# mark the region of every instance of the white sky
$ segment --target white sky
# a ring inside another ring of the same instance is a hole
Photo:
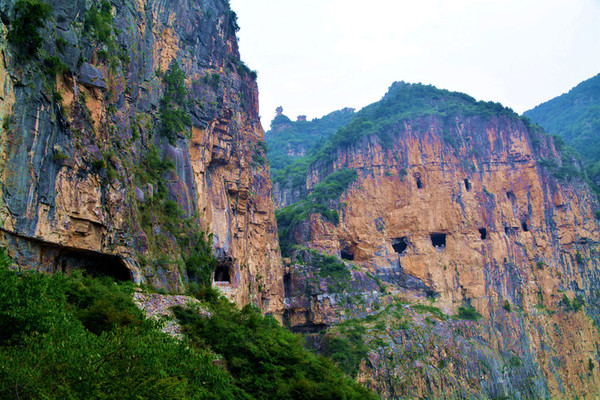
[[[344,107],[361,108],[380,99],[393,81],[432,84],[440,88],[464,92],[480,100],[498,101],[520,113],[565,92],[582,81],[600,73],[600,0],[281,0],[229,0],[238,17],[241,56],[248,66],[258,72],[262,124],[267,131],[277,106],[283,106],[285,114],[293,119],[301,113],[312,119]]]

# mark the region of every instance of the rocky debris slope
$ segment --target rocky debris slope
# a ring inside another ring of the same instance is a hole
[[[397,83],[381,101],[359,112],[354,122],[339,131],[308,160],[303,181],[294,176],[276,190],[295,191],[294,181],[300,181],[309,197],[278,211],[282,249],[289,252],[298,243],[345,260],[399,293],[398,297],[413,304],[431,300],[444,316],[458,315],[461,309],[483,318],[465,324],[475,333],[468,337],[498,362],[490,363],[490,374],[478,374],[479,369],[453,368],[450,374],[461,385],[441,384],[435,390],[431,379],[425,377],[420,392],[398,391],[416,396],[430,396],[448,389],[448,396],[461,395],[463,387],[473,387],[490,397],[530,398],[593,395],[597,392],[600,335],[597,327],[600,322],[598,257],[599,231],[594,215],[599,205],[582,176],[580,164],[557,150],[550,136],[499,104],[478,102],[468,96],[419,85]],[[420,381],[418,370],[399,372],[402,363],[366,362],[361,379],[371,379],[384,394],[406,379]],[[312,313],[306,313],[317,327],[329,315],[340,315],[336,305],[324,301],[311,306]],[[501,373],[503,365],[517,355],[524,366],[518,373]],[[425,336],[412,334],[403,337],[404,346],[424,346]],[[454,324],[442,324],[444,333],[427,338],[455,337]],[[428,369],[438,361],[426,357],[422,364]],[[289,294],[304,284],[285,285]],[[402,359],[402,351],[391,350],[391,356]],[[286,314],[294,315],[296,306],[292,302]],[[374,346],[368,350],[376,353],[386,346]],[[339,186],[342,177],[350,177]],[[355,171],[355,178],[345,171]]]
[[[167,295],[155,293],[145,293],[138,289],[133,296],[133,300],[137,307],[141,309],[146,317],[155,321],[163,323],[162,332],[166,333],[176,338],[182,338],[182,329],[175,319],[173,308],[178,306],[185,308],[191,305],[201,304],[198,300],[190,296],[176,295]],[[210,317],[210,313],[200,308],[195,308],[205,316]]]
[[[0,117],[2,128],[0,135],[0,223],[3,239],[19,266],[53,271],[77,268],[173,290],[183,290],[190,284],[218,281],[232,299],[243,305],[252,301],[268,313],[282,313],[283,287],[269,172],[265,159],[264,136],[258,115],[256,75],[241,61],[236,40],[237,20],[228,3],[220,0],[174,2],[161,0],[19,1],[4,0],[0,2]]]

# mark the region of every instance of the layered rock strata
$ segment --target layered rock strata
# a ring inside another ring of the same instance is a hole
[[[39,31],[45,40],[32,59],[21,60],[18,49],[4,39],[20,15],[14,1],[1,1],[0,117],[4,123],[1,138],[0,214],[3,239],[19,267],[53,271],[82,267],[176,291],[186,289],[192,268],[202,271],[203,265],[195,265],[189,249],[200,243],[203,230],[217,256],[219,273],[208,271],[221,289],[239,304],[253,302],[269,313],[281,313],[283,286],[268,166],[264,161],[264,136],[258,115],[256,76],[241,62],[237,45],[235,15],[224,1],[208,0],[179,2],[155,1],[77,2],[48,0],[51,12]],[[185,219],[185,229],[178,226]]]
[[[600,236],[594,215],[599,205],[586,183],[574,173],[565,175],[566,161],[555,149],[552,138],[513,114],[502,112],[492,115],[462,115],[458,112],[453,115],[430,114],[394,121],[386,132],[363,135],[358,142],[335,148],[329,160],[316,160],[308,171],[305,190],[309,191],[333,171],[351,169],[358,171],[358,177],[339,198],[328,205],[339,212],[339,225],[316,213],[291,233],[296,241],[325,253],[337,256],[369,272],[388,285],[390,292],[411,293],[430,300],[447,315],[458,314],[461,309],[481,314],[483,318],[471,324],[477,333],[468,334],[503,361],[517,355],[528,370],[512,377],[507,374],[478,375],[468,368],[455,368],[463,383],[472,380],[475,388],[490,396],[553,397],[597,394],[600,334],[598,247]],[[396,367],[371,359],[361,375],[382,393],[401,393],[421,396],[453,390],[459,387],[424,374],[421,392],[401,392]],[[312,317],[317,325],[333,313],[321,304],[312,308]],[[372,350],[387,360],[402,353],[387,354],[386,346]],[[428,339],[441,355],[448,350],[434,338],[439,332]],[[401,334],[396,343],[415,343],[422,334],[413,334],[414,341]],[[455,326],[443,328],[450,337]]]

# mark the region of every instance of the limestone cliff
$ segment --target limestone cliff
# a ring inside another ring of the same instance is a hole
[[[477,102],[470,97],[421,85],[395,84],[381,101],[364,109],[348,127],[339,131],[310,160],[303,186],[310,197],[278,212],[282,242],[298,243],[340,258],[388,288],[378,289],[379,301],[364,296],[375,293],[372,282],[356,288],[357,272],[353,272],[345,297],[352,291],[359,302],[333,301],[324,285],[311,302],[296,308],[297,286],[303,286],[306,267],[293,262],[287,278],[288,321],[299,326],[327,326],[347,319],[348,310],[359,307],[382,318],[378,326],[374,317],[362,321],[369,352],[364,358],[358,376],[388,398],[423,397],[448,398],[478,396],[497,398],[555,398],[598,395],[600,292],[598,247],[600,236],[595,218],[598,203],[580,174],[581,167],[557,151],[550,136],[498,104]],[[328,176],[347,169],[358,172],[338,197],[318,197]],[[425,303],[419,310],[432,315],[426,319],[414,312],[414,303]],[[326,335],[348,335],[348,324]],[[291,179],[279,191],[295,190]],[[406,302],[396,304],[389,296]]]
[[[65,1],[1,0],[0,117],[3,129],[0,138],[0,212],[3,241],[20,267],[57,271],[80,267],[172,290],[182,291],[190,282],[211,280],[237,303],[255,303],[268,313],[281,313],[283,286],[268,166],[264,160],[264,135],[258,116],[256,74],[243,64],[238,51],[235,15],[224,0],[167,1],[163,0]],[[29,41],[36,31],[41,39],[37,48],[24,50],[23,34]],[[41,27],[30,21],[34,11],[42,10]],[[216,253],[216,262],[206,252],[204,237]]]

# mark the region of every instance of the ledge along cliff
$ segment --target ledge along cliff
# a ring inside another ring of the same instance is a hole
[[[357,112],[352,120],[321,145],[284,170],[284,176],[276,180],[274,191],[282,252],[286,258],[286,304],[285,323],[293,330],[312,333],[307,340],[316,350],[332,357],[348,372],[386,398],[595,398],[599,395],[600,285],[598,246],[597,200],[585,180],[581,164],[568,153],[556,148],[552,136],[498,103],[476,101],[469,96],[423,85],[400,82],[393,84],[382,100]]]
[[[2,241],[20,268],[56,271],[78,268],[179,292],[193,284],[213,283],[238,304],[254,303],[267,313],[282,314],[283,285],[269,170],[265,157],[264,135],[258,116],[256,74],[241,61],[236,38],[237,22],[226,0],[171,1],[159,0],[73,1],[1,0],[0,5],[0,118],[2,128],[0,138],[0,226]]]

